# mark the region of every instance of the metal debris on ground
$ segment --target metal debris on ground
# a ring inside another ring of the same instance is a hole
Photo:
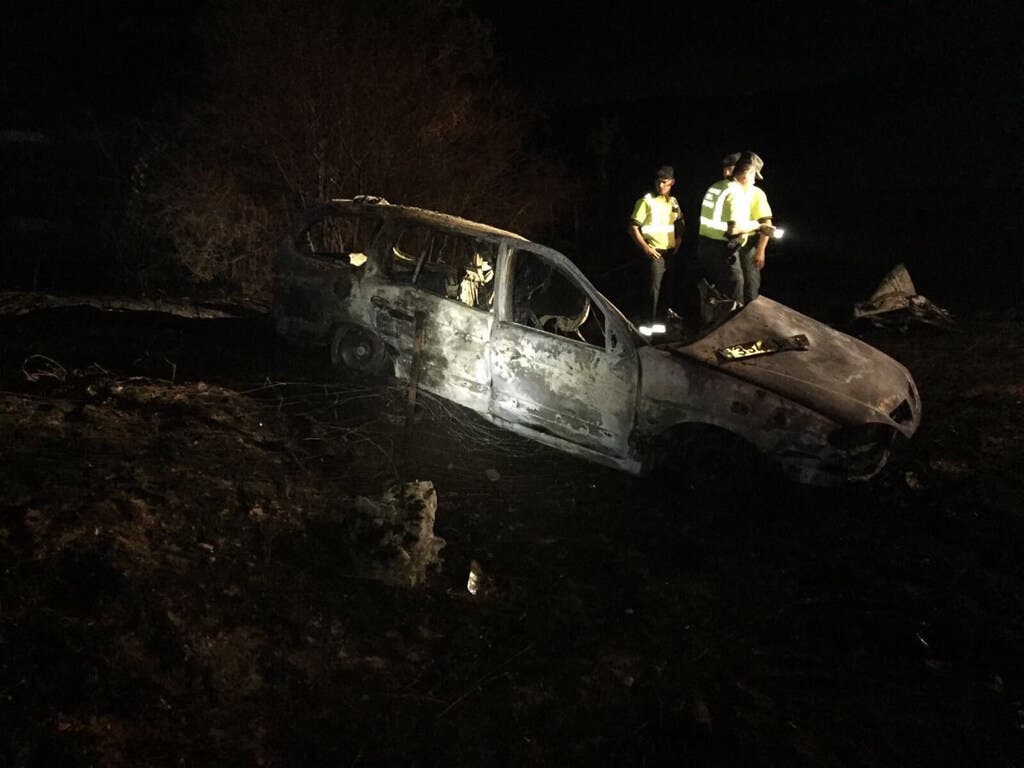
[[[469,573],[467,583],[467,591],[474,596],[481,592],[484,580],[483,571],[479,563],[475,560],[471,560]]]
[[[856,303],[853,310],[854,319],[865,319],[880,327],[890,327],[895,326],[905,328],[910,321],[951,328],[956,326],[949,311],[936,305],[928,299],[918,293],[906,267],[902,263],[896,265],[883,279],[870,298],[866,301]]]
[[[67,377],[67,370],[58,362],[44,355],[34,354],[24,360],[22,364],[22,373],[27,381],[35,383],[44,378],[53,378],[65,383]]]

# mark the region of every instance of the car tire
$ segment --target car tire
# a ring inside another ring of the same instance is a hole
[[[330,342],[330,358],[332,366],[336,369],[372,374],[381,374],[386,371],[389,360],[386,346],[374,332],[360,326],[352,325],[341,325],[335,329]]]

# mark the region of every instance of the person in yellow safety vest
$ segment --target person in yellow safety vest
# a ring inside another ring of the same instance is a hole
[[[739,256],[741,269],[743,273],[743,302],[748,303],[759,295],[761,280],[761,272],[765,265],[765,251],[768,242],[771,238],[770,231],[774,229],[772,222],[772,211],[765,192],[756,182],[750,189],[751,203],[750,219],[762,225],[756,237],[751,237],[741,250]],[[748,151],[744,153],[733,153],[723,158],[723,178],[732,177],[733,167],[742,155],[748,155],[754,164],[756,180],[762,180],[763,160],[756,153]]]
[[[738,303],[743,303],[743,273],[739,258],[739,252],[750,234],[761,231],[760,225],[751,219],[751,191],[756,173],[753,160],[745,154],[736,161],[731,178],[723,178],[710,186],[701,201],[700,234],[698,242],[698,261],[703,276],[723,294]],[[764,230],[770,236],[771,227]]]
[[[666,273],[670,271],[670,260],[677,254],[681,244],[681,232],[684,221],[679,203],[670,193],[675,180],[673,167],[665,165],[659,168],[655,176],[654,189],[639,199],[633,209],[629,233],[632,238],[649,262],[651,314],[651,326],[642,326],[641,330],[657,327],[659,298]],[[670,294],[671,275],[665,292]],[[663,326],[657,329],[664,331]]]

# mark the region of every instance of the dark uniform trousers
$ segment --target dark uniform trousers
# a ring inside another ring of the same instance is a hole
[[[738,302],[744,302],[743,287],[744,278],[738,249],[725,240],[716,240],[701,236],[698,242],[698,264],[703,277],[724,295]]]
[[[757,247],[757,234],[749,238],[747,244],[740,249],[739,258],[742,274],[743,303],[747,304],[759,295],[761,282],[761,272],[754,263]]]
[[[655,249],[661,257],[660,259],[649,259],[650,265],[650,280],[651,322],[656,321],[658,317],[658,305],[665,276],[670,270],[669,260],[673,258],[672,250],[666,249]],[[666,294],[671,298],[670,294],[671,276],[669,282],[665,284]]]

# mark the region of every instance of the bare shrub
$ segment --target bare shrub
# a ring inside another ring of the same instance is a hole
[[[241,188],[237,179],[222,167],[207,168],[197,164],[190,164],[181,170],[175,185],[162,185],[155,188],[150,202],[156,202],[155,221],[160,231],[168,237],[180,265],[185,268],[194,282],[201,283],[222,282],[248,296],[258,296],[264,293],[269,284],[273,245],[270,236],[271,212]]]
[[[142,292],[195,290],[212,295],[239,295],[258,301],[267,301],[275,239],[271,226],[272,210],[244,189],[229,167],[209,163],[181,146],[156,135],[134,166],[131,191],[117,242],[119,259],[133,286]]]
[[[316,201],[372,193],[396,202],[443,210],[534,235],[558,218],[572,196],[573,186],[560,170],[531,153],[528,138],[540,115],[494,83],[488,29],[455,1],[431,6],[411,2],[323,4],[262,0],[221,10],[206,25],[213,70],[213,91],[176,129],[176,150],[167,150],[165,161],[151,167],[141,207],[156,239],[165,241],[191,282],[216,283],[257,296],[269,293],[270,261],[278,235],[297,210]]]

